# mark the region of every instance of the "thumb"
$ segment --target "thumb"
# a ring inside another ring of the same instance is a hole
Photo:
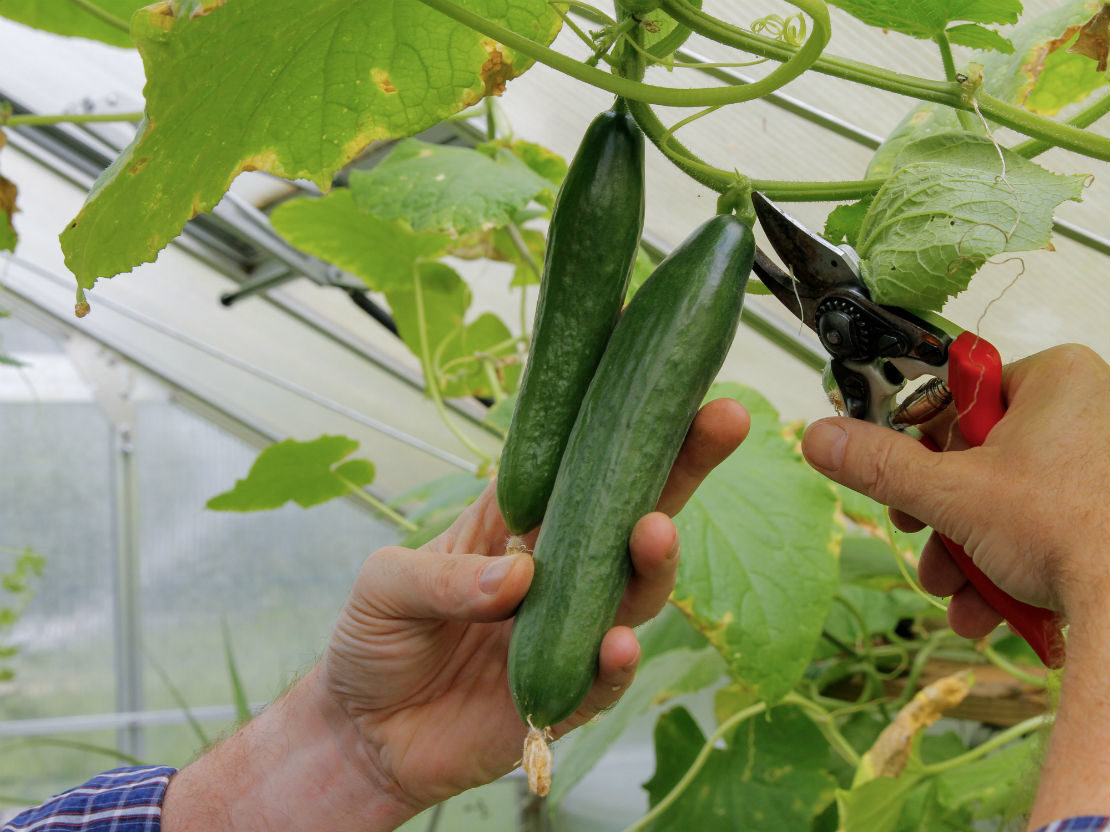
[[[475,554],[456,554],[407,549],[400,547],[387,547],[373,554],[364,565],[355,584],[356,604],[376,617],[414,620],[495,621],[511,616],[529,587],[532,575],[531,557],[524,555],[493,557]]]
[[[960,501],[968,492],[969,477],[965,453],[934,453],[908,435],[858,419],[830,418],[813,423],[806,431],[802,441],[803,454],[812,467],[837,482],[936,528],[954,500]]]

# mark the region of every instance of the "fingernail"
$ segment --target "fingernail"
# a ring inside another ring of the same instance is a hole
[[[483,568],[478,579],[478,585],[482,592],[489,594],[496,594],[515,562],[517,556],[503,556],[494,559]]]
[[[839,470],[844,460],[847,436],[843,428],[833,422],[819,421],[811,426],[804,436],[803,449],[806,459],[817,468],[830,472]]]

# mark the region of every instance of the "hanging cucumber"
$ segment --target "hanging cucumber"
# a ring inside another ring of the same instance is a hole
[[[572,715],[596,678],[599,644],[611,626],[631,570],[627,541],[636,522],[655,507],[671,467],[695,413],[724,360],[736,330],[756,245],[750,227],[733,215],[718,215],[700,227],[659,265],[630,302],[614,332],[584,400],[564,454],[534,553],[535,579],[516,616],[508,658],[509,685],[520,716],[538,733]]]
[[[500,459],[497,486],[498,503],[508,529],[519,535],[537,526],[542,519],[558,466],[581,402],[618,317],[636,257],[644,215],[644,138],[623,105],[597,115],[587,130],[558,193],[548,233],[547,246],[530,352],[508,435]]]

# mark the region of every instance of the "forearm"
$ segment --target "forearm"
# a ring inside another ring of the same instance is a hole
[[[1104,591],[1073,612],[1068,641],[1068,654],[1054,729],[1043,769],[1035,806],[1030,818],[1029,829],[1033,830],[1062,818],[1086,815],[1110,815],[1110,599]]]
[[[382,832],[393,829],[415,814],[417,810],[392,790],[366,756],[365,747],[349,719],[323,692],[315,669],[272,706],[224,742],[171,778],[162,811],[162,832],[237,832],[326,829],[330,832]]]

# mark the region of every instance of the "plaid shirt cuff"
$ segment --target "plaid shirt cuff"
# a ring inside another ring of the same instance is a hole
[[[159,832],[161,807],[169,779],[177,770],[168,766],[147,767],[121,768],[100,774],[81,786],[55,796],[38,807],[23,812],[3,827],[3,832]]]
[[[1110,816],[1081,816],[1056,821],[1040,828],[1037,832],[1110,832]]]

